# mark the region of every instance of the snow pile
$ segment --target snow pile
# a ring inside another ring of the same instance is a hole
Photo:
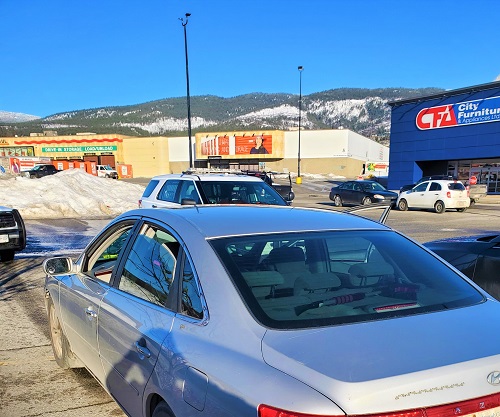
[[[23,177],[0,176],[0,205],[17,208],[24,219],[71,218],[81,218],[85,219],[114,217],[131,209],[138,208],[138,201],[141,197],[144,190],[144,186],[112,179],[93,176],[79,169],[71,169],[49,176],[38,179],[31,179]]]

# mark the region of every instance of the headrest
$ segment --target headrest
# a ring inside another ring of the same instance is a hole
[[[286,247],[285,246],[281,247],[272,249],[266,261],[267,263],[274,264],[280,263],[299,262],[305,262],[305,258],[304,251],[299,247]]]
[[[242,274],[249,287],[268,287],[276,285],[280,285],[284,283],[284,278],[279,272],[275,271],[245,271],[247,272],[242,272]]]
[[[361,263],[352,265],[349,269],[349,274],[361,277],[380,276],[387,275],[394,275],[394,268],[390,264],[383,262],[369,262],[367,263]]]

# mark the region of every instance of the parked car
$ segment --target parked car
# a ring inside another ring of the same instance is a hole
[[[24,222],[21,215],[17,209],[8,207],[0,206],[0,261],[2,262],[13,261],[15,254],[15,252],[24,250],[26,246],[26,230]]]
[[[175,207],[185,204],[261,204],[284,205],[288,204],[275,189],[257,177],[246,175],[223,173],[198,173],[196,174],[169,174],[153,177],[147,186],[139,202],[139,208]]]
[[[100,177],[118,179],[118,172],[109,165],[97,165],[96,168],[97,172],[97,176]]]
[[[423,244],[458,269],[500,301],[500,234],[493,233],[481,235],[457,237],[437,240],[428,242]]]
[[[377,181],[365,180],[358,180],[354,181],[347,181],[331,188],[329,195],[330,200],[334,202],[335,206],[339,207],[346,204],[365,205],[373,203],[386,203],[390,205],[395,205],[398,194],[388,190]]]
[[[399,210],[404,211],[415,208],[420,209],[432,209],[437,213],[443,213],[448,209],[455,209],[460,212],[465,211],[470,205],[470,201],[468,192],[462,182],[454,180],[432,180],[421,183],[410,190],[400,193],[397,199],[397,206]]]
[[[23,172],[26,177],[33,178],[40,178],[46,176],[55,174],[62,171],[57,169],[54,165],[50,164],[36,164],[31,170],[25,171]]]
[[[293,190],[291,176],[289,172],[263,171],[242,171],[242,173],[247,175],[256,176],[260,178],[275,189],[282,197],[287,203],[291,204],[295,197],[295,194]]]
[[[470,184],[467,182],[463,185],[465,185],[467,190],[469,191],[470,205],[471,206],[478,202],[481,198],[487,195],[487,184]],[[423,182],[431,180],[445,180],[456,181],[457,179],[456,177],[448,175],[435,175],[431,176],[427,176],[423,177],[418,181],[414,184],[406,185],[400,188],[400,193],[410,190]]]
[[[491,326],[500,320],[500,303],[429,250],[384,225],[359,216],[327,210],[249,205],[245,206],[186,206],[175,209],[138,209],[117,217],[96,236],[74,263],[71,258],[54,258],[44,261],[45,295],[53,351],[57,363],[64,368],[86,366],[128,415],[138,417],[230,417],[395,416],[410,417],[447,416],[494,416],[500,405],[499,365],[500,335]],[[480,344],[474,335],[488,335]]]

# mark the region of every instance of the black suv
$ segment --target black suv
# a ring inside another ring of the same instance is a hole
[[[290,174],[291,173],[268,171],[270,172],[262,171],[243,171],[244,174],[252,176],[256,176],[260,178],[265,182],[274,188],[283,198],[289,205],[295,197],[292,186],[292,182]]]
[[[61,172],[54,165],[50,164],[37,164],[39,165],[35,165],[33,169],[24,172],[24,175],[30,178],[40,178],[44,176],[56,174],[56,173]]]
[[[14,258],[15,251],[22,251],[26,246],[26,231],[24,222],[18,210],[12,208],[0,206],[0,261],[4,262],[13,260]]]

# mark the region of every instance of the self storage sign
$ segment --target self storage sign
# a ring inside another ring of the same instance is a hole
[[[459,126],[500,121],[500,97],[493,97],[489,98],[426,108],[422,109],[418,114],[416,118],[416,125],[420,130],[424,130]]]
[[[42,147],[42,152],[103,152],[116,151],[118,146],[113,145],[111,146],[79,146],[57,147]]]

